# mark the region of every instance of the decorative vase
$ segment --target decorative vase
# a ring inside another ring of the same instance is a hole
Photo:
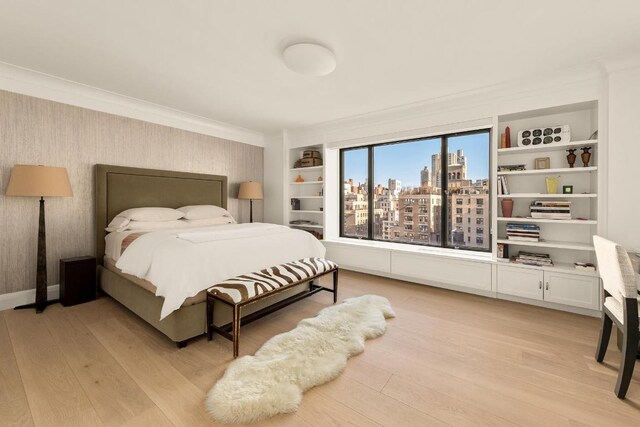
[[[557,194],[558,187],[559,177],[548,177],[544,179],[546,180],[547,194]]]
[[[300,183],[305,181],[303,177],[301,175],[297,175],[299,176],[295,179],[295,182]]]
[[[512,217],[513,211],[513,205],[514,203],[512,199],[502,199],[501,201],[502,213],[503,217]]]
[[[577,157],[575,153],[576,149],[569,149],[565,151],[569,152],[569,154],[567,156],[567,160],[570,168],[573,168]]]
[[[589,150],[592,148],[590,147],[582,147],[583,152],[581,155],[581,157],[584,167],[588,167],[591,158],[591,154]]]

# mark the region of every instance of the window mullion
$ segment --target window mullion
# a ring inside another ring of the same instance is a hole
[[[368,194],[368,240],[373,240],[374,220],[374,185],[373,180],[374,172],[373,174],[374,164],[374,151],[373,146],[368,146],[368,184],[367,188]]]
[[[449,197],[448,186],[448,136],[444,135],[441,139],[441,217],[441,247],[447,247],[448,237],[448,201]]]

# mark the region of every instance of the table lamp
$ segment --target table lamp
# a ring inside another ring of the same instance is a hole
[[[16,309],[27,308],[35,308],[37,313],[41,313],[47,306],[56,301],[47,301],[47,279],[46,256],[45,213],[44,197],[72,197],[72,190],[66,168],[29,165],[14,165],[6,191],[6,196],[40,197],[37,261],[36,288],[36,299],[34,303],[16,307]]]
[[[238,199],[246,200],[250,200],[250,222],[253,222],[252,210],[253,204],[253,200],[263,200],[263,193],[261,185],[259,182],[250,181],[241,183],[239,188]]]

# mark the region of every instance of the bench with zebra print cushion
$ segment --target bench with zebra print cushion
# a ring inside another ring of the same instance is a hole
[[[234,358],[238,356],[240,324],[248,323],[292,303],[321,291],[328,291],[333,293],[333,302],[337,302],[338,276],[338,264],[323,258],[311,257],[267,268],[254,272],[234,277],[217,284],[207,290],[207,326],[208,340],[212,339],[213,332],[217,332],[233,342],[233,348]],[[309,289],[242,318],[241,313],[242,307],[261,299],[305,282],[310,282]],[[217,301],[232,307],[233,313],[232,323],[219,327],[213,324],[213,316],[214,304]],[[324,287],[314,284],[313,280],[333,272],[333,289]]]

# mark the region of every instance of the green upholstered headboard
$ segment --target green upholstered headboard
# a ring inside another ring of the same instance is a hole
[[[98,264],[102,264],[105,250],[105,228],[117,214],[129,208],[144,207],[164,207],[177,208],[181,206],[207,204],[227,208],[227,177],[224,176],[116,166],[99,164],[95,166],[96,172],[96,256]]]

